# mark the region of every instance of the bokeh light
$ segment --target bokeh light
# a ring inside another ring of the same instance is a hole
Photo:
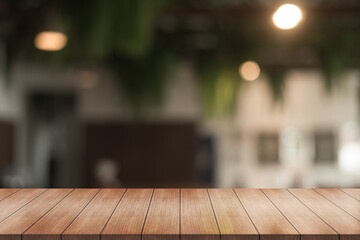
[[[273,17],[273,21],[276,26],[281,29],[291,29],[297,26],[300,21],[302,20],[303,16],[301,9],[297,6],[293,4],[285,4],[281,6],[280,6],[274,14]]]
[[[45,32],[40,32],[35,38],[35,45],[38,49],[46,51],[56,51],[60,50],[64,48],[67,42],[67,36],[64,34],[60,32],[52,31],[43,31]]]
[[[247,61],[241,65],[239,69],[240,76],[245,80],[250,81],[256,80],[259,77],[260,73],[260,68],[258,64],[256,62],[252,61]]]

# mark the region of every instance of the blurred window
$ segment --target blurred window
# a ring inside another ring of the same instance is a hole
[[[315,164],[332,164],[335,162],[336,158],[336,151],[337,149],[336,144],[335,137],[332,131],[324,131],[322,132],[315,132]]]
[[[269,133],[271,134],[265,133],[261,133],[258,138],[258,159],[259,163],[266,164],[279,164],[279,134],[275,133]]]

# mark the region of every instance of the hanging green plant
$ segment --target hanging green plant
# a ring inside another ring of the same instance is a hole
[[[145,0],[130,0],[112,1],[90,0],[85,4],[81,1],[58,1],[60,8],[65,30],[71,40],[68,47],[69,53],[77,53],[82,57],[86,57],[97,60],[102,60],[114,54],[138,59],[147,56],[152,49],[154,36],[156,19],[160,10],[167,4],[167,0],[155,0],[151,1]]]
[[[356,45],[356,42],[353,34],[349,33],[343,33],[345,34],[332,36],[333,41],[322,41],[318,48],[318,56],[322,70],[324,74],[325,78],[325,88],[327,92],[331,92],[335,86],[340,84],[343,76],[349,64]]]
[[[235,109],[236,103],[236,99],[240,82],[237,67],[230,63],[225,63],[215,58],[207,57],[199,61],[198,69],[198,73],[200,90],[201,102],[202,108],[206,117],[221,117],[228,116],[232,115]]]
[[[123,91],[136,112],[138,112],[143,102],[147,101],[157,105],[161,104],[166,80],[171,72],[175,59],[174,55],[169,48],[155,49],[154,39],[156,20],[159,10],[167,4],[168,0],[156,0],[152,1],[144,0],[130,0],[112,1],[90,0],[86,5],[81,4],[77,0],[75,5],[69,3],[69,1],[58,1],[61,8],[62,16],[66,31],[70,41],[63,54],[66,59],[77,60],[87,59],[90,63],[103,62],[108,63],[117,75],[116,82]]]
[[[111,58],[109,63],[115,70],[118,76],[117,82],[128,98],[135,111],[138,111],[143,102],[151,102],[156,105],[160,105],[162,102],[165,85],[167,80],[171,78],[171,74],[176,61],[174,56],[171,52],[164,50],[152,52],[148,57],[141,59],[134,59],[115,57]]]
[[[272,94],[273,99],[275,103],[279,102],[283,99],[283,95],[285,87],[285,77],[287,69],[278,67],[269,67],[264,71],[266,71],[268,78],[267,78],[270,91]]]
[[[135,108],[139,108],[144,101],[160,104],[167,77],[174,63],[173,59],[189,57],[197,62],[201,103],[206,116],[228,115],[233,113],[240,81],[238,66],[241,60],[261,59],[270,60],[273,67],[264,70],[269,75],[268,82],[273,98],[277,102],[282,99],[285,85],[285,69],[281,66],[294,67],[290,64],[306,65],[308,59],[285,63],[281,58],[281,51],[285,53],[297,52],[302,45],[316,53],[325,76],[325,86],[329,92],[341,81],[342,76],[352,59],[358,52],[357,40],[360,35],[355,31],[359,19],[357,14],[330,19],[310,19],[314,24],[305,25],[297,32],[275,32],[264,23],[264,18],[252,17],[252,13],[245,21],[239,21],[237,14],[227,14],[227,4],[222,7],[217,3],[197,3],[193,1],[177,0],[92,0],[83,1],[75,0],[56,0],[20,1],[3,0],[3,9],[10,9],[9,15],[5,17],[0,29],[0,37],[6,44],[6,62],[9,67],[17,53],[22,53],[20,57],[31,61],[40,59],[45,62],[62,63],[64,67],[75,64],[93,66],[103,65],[110,66],[119,76],[117,82]],[[55,52],[41,52],[34,47],[34,37],[37,33],[47,30],[45,25],[50,22],[47,15],[54,17],[62,23],[58,30],[67,36],[67,44],[63,50]],[[170,5],[165,14],[159,14],[161,10]],[[211,51],[210,55],[204,57],[204,51]],[[244,8],[240,10],[247,10],[247,4],[243,4]],[[283,54],[286,62],[288,54]],[[273,53],[278,57],[272,58]]]
[[[10,84],[9,78],[10,80],[10,71],[13,64],[13,59],[17,53],[16,44],[14,41],[3,41],[3,45],[1,50],[0,51],[2,50],[5,52],[3,58],[2,56],[3,63],[1,64],[3,64],[2,68],[4,72],[3,75],[6,84]]]

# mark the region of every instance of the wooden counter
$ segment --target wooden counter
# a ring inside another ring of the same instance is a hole
[[[200,240],[204,239],[213,240],[233,240],[237,239],[252,240],[360,240],[360,189],[0,189],[0,240],[119,240],[123,239],[154,240]]]

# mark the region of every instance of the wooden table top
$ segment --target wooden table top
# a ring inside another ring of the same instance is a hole
[[[0,240],[119,240],[123,239],[132,240],[192,240],[233,240],[237,239],[254,240],[360,240],[360,189],[0,189]]]

